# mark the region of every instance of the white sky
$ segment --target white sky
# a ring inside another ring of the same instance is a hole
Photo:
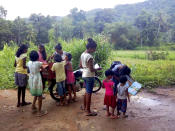
[[[44,15],[59,16],[64,16],[68,14],[72,8],[76,7],[85,11],[86,11],[97,8],[112,8],[117,5],[120,4],[127,4],[141,2],[146,1],[144,0],[0,0],[0,5],[4,7],[8,12],[7,13],[7,17],[5,18],[12,20],[19,16],[23,18],[25,17],[29,17],[32,13],[40,13]]]

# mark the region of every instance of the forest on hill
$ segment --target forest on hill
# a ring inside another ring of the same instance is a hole
[[[149,46],[154,47],[166,46],[170,49],[175,49],[175,0],[147,0],[147,1],[134,4],[119,5],[114,8],[99,9],[95,9],[90,11],[79,10],[76,8],[71,9],[69,15],[63,17],[55,16],[45,16],[41,14],[31,14],[29,18],[22,18],[18,17],[14,20],[6,20],[6,16],[9,10],[4,9],[3,6],[0,6],[0,48],[2,49],[5,43],[9,45],[16,43],[16,44],[27,43],[31,42],[36,44],[36,45],[41,43],[44,44],[51,42],[51,41],[57,43],[59,38],[68,42],[74,38],[79,39],[83,39],[88,37],[92,37],[100,34],[104,35],[109,42],[113,45],[115,49],[138,49]]]

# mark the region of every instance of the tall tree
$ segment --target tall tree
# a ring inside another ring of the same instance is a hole
[[[1,5],[0,8],[0,18],[5,18],[7,14],[7,10],[5,10]]]

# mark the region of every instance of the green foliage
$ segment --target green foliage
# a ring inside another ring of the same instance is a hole
[[[15,87],[14,80],[14,75],[15,69],[14,67],[15,55],[17,48],[18,48],[16,44],[13,43],[13,46],[9,46],[6,44],[3,49],[4,50],[0,51],[0,60],[1,58],[0,67],[0,89],[9,88],[13,88]],[[61,39],[57,40],[62,44],[63,48],[64,51],[69,52],[71,53],[73,58],[72,61],[74,70],[79,68],[79,62],[81,54],[86,50],[86,46],[87,40],[85,39],[83,40],[73,39],[69,42],[67,42]],[[94,53],[95,62],[100,64],[103,67],[108,58],[110,54],[111,48],[109,44],[107,42],[104,36],[98,36],[94,37],[94,39],[97,43],[97,47],[95,55]],[[51,56],[54,51],[55,51],[54,48],[57,43],[51,42],[45,45],[46,51],[48,56]],[[36,45],[33,45],[35,44],[31,42],[29,45],[28,54],[29,54],[31,50],[38,50]],[[27,60],[28,62],[29,58],[27,58]]]
[[[124,64],[128,65],[131,68],[132,72],[132,77],[137,81],[141,83],[147,88],[152,88],[160,86],[172,85],[175,84],[175,59],[173,60],[160,60],[150,61],[150,60],[133,58],[132,56],[134,56],[136,52],[137,54],[140,58],[142,58],[143,57],[145,52],[144,51],[113,51],[110,58],[108,60],[105,68],[109,68],[112,61],[120,61]],[[174,54],[174,52],[172,52],[168,54]],[[122,58],[120,54],[122,52]]]
[[[163,60],[167,59],[168,53],[169,52],[161,51],[148,51],[146,52],[147,56],[147,59],[150,60]]]
[[[0,89],[9,88],[13,88],[15,85],[14,78],[14,74],[15,70],[14,66],[15,54],[14,56],[15,52],[16,54],[17,46],[13,46],[9,47],[8,45],[4,45],[3,51],[0,51],[0,60],[1,58],[0,67]]]

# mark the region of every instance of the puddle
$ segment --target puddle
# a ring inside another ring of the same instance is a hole
[[[141,103],[147,106],[156,106],[161,104],[161,102],[160,101],[148,98],[141,97],[139,96],[135,96],[131,98],[137,101],[135,102]]]

